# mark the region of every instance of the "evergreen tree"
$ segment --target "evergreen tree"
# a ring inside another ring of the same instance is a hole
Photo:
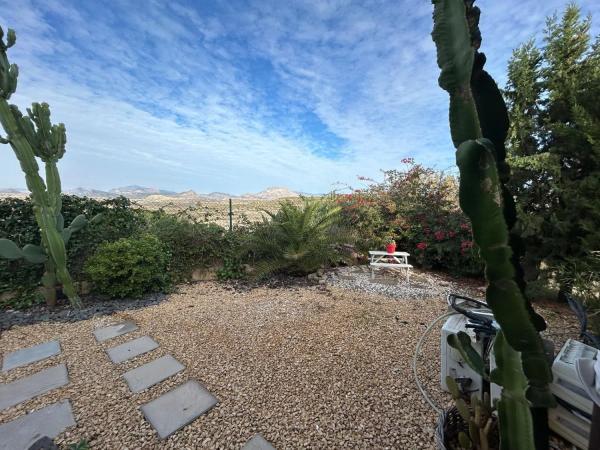
[[[520,208],[520,227],[527,244],[526,266],[538,270],[542,262],[552,269],[560,271],[573,266],[572,262],[587,258],[591,251],[600,249],[600,39],[590,46],[590,17],[582,18],[578,6],[569,4],[560,20],[555,14],[547,20],[544,39],[545,45],[540,51],[531,39],[514,51],[508,67],[508,83],[505,91],[511,123],[508,148],[513,174],[511,187]],[[568,292],[571,288],[567,283],[560,288]]]

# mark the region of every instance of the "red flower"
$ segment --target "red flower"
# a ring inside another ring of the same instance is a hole
[[[461,241],[461,249],[467,249],[472,248],[473,244],[473,242],[471,241]]]
[[[420,250],[423,250],[427,248],[427,243],[423,242],[419,242],[418,244],[417,242],[416,248]]]
[[[434,233],[435,239],[439,241],[443,240],[446,236],[444,232],[445,231],[437,231]]]

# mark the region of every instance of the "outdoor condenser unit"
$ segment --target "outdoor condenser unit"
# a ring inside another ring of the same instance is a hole
[[[581,342],[569,338],[555,359],[552,367],[553,377],[551,389],[559,404],[557,408],[549,409],[549,425],[552,430],[578,447],[584,449],[588,449],[588,441],[590,432],[593,403],[583,388],[575,367],[575,362],[580,358],[598,359],[598,350]]]
[[[471,323],[470,319],[460,314],[451,316],[447,319],[442,328],[441,335],[441,385],[443,390],[448,391],[445,377],[450,376],[455,379],[464,392],[477,392],[481,395],[484,387],[482,377],[470,367],[462,358],[459,352],[448,345],[447,340],[448,336],[462,331],[468,334],[471,338],[473,348],[483,357],[483,341],[477,338],[476,333],[467,325]],[[490,389],[490,394],[492,401],[500,396],[500,387],[495,384],[491,384]],[[495,361],[492,354],[490,355],[490,372],[495,366]]]

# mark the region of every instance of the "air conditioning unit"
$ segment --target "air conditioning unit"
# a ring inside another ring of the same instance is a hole
[[[578,447],[587,449],[591,423],[593,404],[582,385],[575,367],[575,362],[581,358],[598,359],[598,350],[581,342],[569,338],[555,359],[552,367],[553,377],[551,389],[559,404],[557,408],[549,410],[549,425],[552,430]]]
[[[447,342],[448,336],[462,331],[468,334],[471,338],[471,343],[474,349],[485,359],[484,350],[485,343],[469,325],[474,325],[468,318],[461,314],[451,316],[447,319],[442,328],[441,335],[441,385],[443,390],[448,391],[445,377],[449,376],[455,379],[463,392],[468,393],[476,392],[483,396],[484,385],[484,381],[481,376],[476,372],[464,361],[459,352],[451,347]],[[492,401],[500,396],[501,388],[495,384],[491,384],[489,388]],[[489,371],[495,369],[495,360],[492,352],[489,356]]]

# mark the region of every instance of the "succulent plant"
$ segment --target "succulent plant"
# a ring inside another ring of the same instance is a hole
[[[18,68],[16,64],[9,64],[7,50],[15,44],[16,36],[14,30],[9,29],[4,43],[4,32],[0,26],[0,121],[7,136],[0,138],[1,144],[10,144],[25,175],[27,187],[31,194],[34,214],[40,229],[41,237],[40,245],[27,244],[21,249],[14,242],[7,239],[0,239],[0,257],[13,260],[22,259],[32,263],[42,263],[46,266],[42,279],[47,303],[52,306],[56,301],[56,288],[59,283],[73,306],[80,306],[80,301],[67,268],[66,244],[73,233],[87,225],[88,221],[83,215],[77,216],[68,227],[64,228],[64,219],[61,213],[61,182],[56,162],[65,154],[66,132],[64,124],[55,125],[51,123],[49,106],[45,103],[33,103],[31,108],[27,110],[27,115],[23,115],[16,106],[8,103],[17,86]],[[39,173],[39,167],[36,157],[44,163],[45,181]]]
[[[460,432],[458,438],[461,449],[468,450],[488,450],[490,447],[490,434],[494,428],[496,420],[493,414],[494,410],[488,393],[485,393],[481,400],[477,394],[472,394],[469,405],[464,399],[456,382],[452,377],[448,376],[446,379],[447,385],[454,400],[457,409],[468,428],[468,433]]]
[[[530,406],[543,409],[555,405],[549,386],[552,377],[539,332],[546,327],[542,317],[536,314],[524,294],[525,285],[519,260],[523,248],[514,228],[516,213],[513,198],[505,187],[510,171],[505,159],[504,143],[509,126],[506,108],[500,92],[492,77],[483,69],[486,59],[484,54],[479,52],[481,37],[478,25],[480,12],[472,0],[434,0],[434,27],[432,36],[437,48],[437,59],[441,72],[438,83],[450,96],[449,116],[452,141],[457,149],[456,158],[460,173],[459,199],[461,207],[471,221],[475,241],[486,264],[486,276],[488,283],[486,299],[501,329],[493,343],[497,367],[491,374],[491,381],[503,386],[498,410],[502,449],[534,449],[533,424]],[[469,347],[468,343],[455,339],[454,345]]]

